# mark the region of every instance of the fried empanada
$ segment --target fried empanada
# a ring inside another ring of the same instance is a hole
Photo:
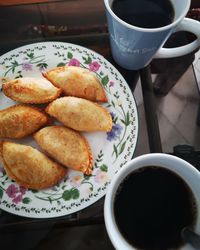
[[[62,90],[54,86],[51,82],[44,78],[22,77],[24,78],[18,78],[8,82],[2,84],[3,91],[5,95],[13,100],[23,103],[39,104],[46,103],[53,101],[55,99],[61,94]]]
[[[49,114],[54,117],[61,122],[66,126],[74,129],[78,131],[88,131],[86,132],[95,131],[110,131],[112,128],[112,118],[109,112],[103,107],[97,104],[85,99],[74,97],[63,97],[55,100],[47,106],[46,111]]]
[[[63,126],[50,126],[42,129],[35,133],[34,137],[39,146],[53,158],[59,162],[63,165],[72,169],[77,170],[89,175],[92,171],[92,155],[91,150],[88,143],[86,139],[77,132],[71,129],[67,128]]]
[[[107,102],[107,98],[104,89],[103,89],[94,73],[86,69],[80,67],[72,66],[65,66],[61,67],[58,67],[49,71],[45,73],[43,73],[43,76],[47,78],[50,81],[57,87],[61,88],[67,96],[74,96],[84,98],[92,101]]]
[[[45,155],[37,150],[29,146],[18,144],[11,142],[3,142],[3,149],[2,151],[4,168],[8,176],[18,184],[27,188],[34,189],[38,190],[50,187],[58,183],[62,179],[63,179],[67,172],[67,169],[63,167],[57,163],[51,160]]]
[[[49,120],[47,115],[46,114],[41,112],[36,108],[24,105],[15,105],[0,111],[0,137],[9,138],[21,138],[29,135],[35,132],[40,128],[48,123]]]

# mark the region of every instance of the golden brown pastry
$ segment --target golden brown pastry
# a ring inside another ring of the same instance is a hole
[[[50,81],[57,87],[62,89],[66,95],[70,96],[74,96],[84,98],[92,101],[107,102],[107,98],[104,89],[103,89],[94,73],[86,69],[80,67],[72,66],[64,66],[62,67],[58,67],[49,71],[45,73],[43,73],[43,76],[47,78]]]
[[[61,94],[62,90],[57,88],[50,82],[47,79],[43,78],[24,77],[22,78],[18,78],[7,82],[2,84],[3,91],[5,95],[13,100],[23,103],[29,103],[36,104],[47,103],[52,101],[58,97]]]
[[[110,131],[112,128],[112,118],[109,112],[104,108],[97,104],[85,99],[74,97],[63,97],[55,100],[47,106],[46,111],[49,114],[54,117],[61,122],[66,126],[74,129],[78,131]]]
[[[68,171],[57,163],[51,160],[45,155],[37,150],[29,146],[18,144],[11,142],[3,142],[3,149],[2,151],[4,168],[6,172],[9,177],[20,185],[30,189],[34,189],[38,190],[50,187],[58,183],[62,179],[63,179],[67,172]]]
[[[48,123],[48,119],[47,115],[41,112],[36,108],[24,105],[17,105],[10,107],[3,110],[0,110],[0,137],[9,138],[21,138],[29,135],[36,131],[40,128]]]
[[[71,129],[67,128],[63,126],[50,126],[42,129],[35,133],[34,137],[37,142],[42,149],[46,152],[53,158],[65,166],[82,172],[89,175],[92,171],[92,157],[91,150],[88,143],[86,139],[77,132]]]

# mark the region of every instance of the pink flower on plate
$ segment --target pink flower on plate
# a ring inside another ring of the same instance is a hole
[[[74,174],[76,175],[72,175],[70,178],[69,183],[70,181],[71,186],[75,187],[79,187],[80,186],[83,179],[82,175],[78,174]]]
[[[97,71],[98,71],[101,65],[96,61],[94,61],[90,63],[89,66],[90,71],[96,72]]]
[[[15,198],[18,191],[19,191],[17,187],[13,184],[9,185],[9,186],[6,190],[6,194],[11,198]]]
[[[17,204],[22,201],[23,195],[24,194],[20,194],[16,196],[12,201],[16,204]]]
[[[95,174],[94,180],[96,180],[94,181],[100,184],[105,183],[108,179],[107,173],[98,169]]]
[[[112,81],[110,81],[110,87],[113,87],[114,86],[114,82]]]
[[[25,194],[27,189],[25,187],[21,186],[20,187],[20,191],[23,196]]]
[[[73,58],[68,62],[68,66],[75,66],[79,67],[80,65],[80,64],[79,60],[78,60],[74,58]]]

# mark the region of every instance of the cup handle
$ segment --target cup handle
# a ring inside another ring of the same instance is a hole
[[[186,45],[174,48],[160,48],[157,53],[156,53],[154,58],[170,58],[182,56],[188,54],[192,52],[200,46],[200,22],[197,21],[189,18],[184,18],[183,20],[178,26],[174,32],[183,31],[187,31],[196,35],[197,39],[190,43]]]

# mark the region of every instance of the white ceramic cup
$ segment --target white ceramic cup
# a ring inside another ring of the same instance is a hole
[[[115,196],[119,186],[128,174],[142,167],[149,166],[159,166],[170,170],[180,176],[190,188],[193,194],[196,201],[197,211],[195,229],[194,229],[196,233],[200,234],[200,172],[189,163],[177,157],[171,155],[159,153],[153,153],[140,156],[130,161],[119,170],[112,180],[107,192],[105,199],[104,210],[104,215],[106,228],[110,239],[116,250],[133,250],[137,249],[130,245],[125,239],[120,232],[116,223],[114,215],[114,202]],[[178,250],[190,250],[194,249],[191,245],[185,244]]]

